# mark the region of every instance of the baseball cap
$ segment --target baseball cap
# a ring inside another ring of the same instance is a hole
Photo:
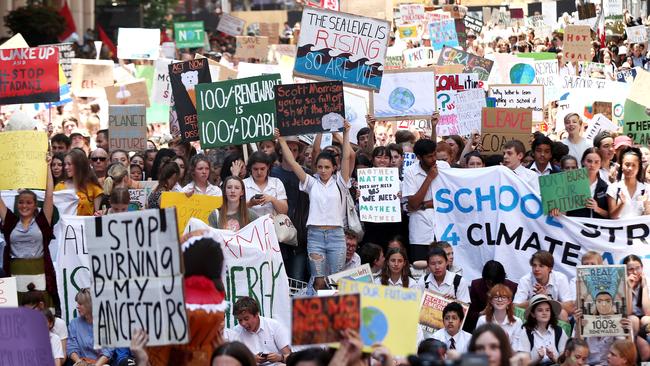
[[[619,136],[614,139],[614,148],[617,149],[622,146],[632,146],[633,142],[631,138],[627,136],[623,135]]]

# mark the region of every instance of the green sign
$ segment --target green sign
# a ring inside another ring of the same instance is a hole
[[[635,143],[647,146],[650,144],[650,116],[647,112],[647,108],[626,98],[624,106],[624,126],[623,130],[624,134],[630,137]]]
[[[276,124],[276,111],[274,86],[281,84],[281,74],[269,74],[260,76],[202,84],[196,85],[197,101],[197,109],[201,147],[210,148],[269,140],[273,139],[274,131]]]
[[[205,40],[204,21],[194,21],[192,22],[188,22],[174,23],[174,30],[176,47],[180,49],[183,48],[188,48],[205,47]]]
[[[532,59],[536,61],[551,60],[556,60],[557,58],[557,54],[552,52],[535,52],[531,53],[519,53],[516,55],[520,58],[527,58]]]
[[[585,207],[587,199],[591,197],[590,184],[586,168],[580,169],[568,170],[561,173],[545,175],[539,177],[539,182],[541,193],[542,203],[544,214],[548,214],[552,210],[556,208],[560,210],[560,212],[564,212]]]

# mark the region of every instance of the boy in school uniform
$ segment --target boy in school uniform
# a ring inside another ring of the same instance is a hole
[[[440,329],[433,334],[431,337],[442,342],[446,345],[448,350],[454,350],[459,353],[462,354],[466,353],[471,338],[471,334],[460,329],[464,318],[464,314],[462,306],[456,302],[450,302],[443,310],[443,320],[444,328]]]

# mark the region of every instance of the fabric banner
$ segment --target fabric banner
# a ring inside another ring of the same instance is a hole
[[[489,260],[497,260],[506,266],[508,279],[516,281],[531,271],[528,259],[539,250],[546,250],[552,253],[555,259],[554,270],[561,272],[572,278],[576,275],[575,266],[579,265],[582,254],[591,249],[601,253],[607,264],[618,264],[626,255],[635,254],[642,258],[646,266],[650,265],[650,247],[647,242],[650,231],[650,215],[626,219],[607,220],[560,217],[556,219],[544,215],[540,196],[530,185],[504,166],[473,169],[443,169],[431,185],[435,209],[434,230],[438,240],[449,241],[454,247],[455,263],[464,270],[463,276],[469,280],[480,278],[484,263]]]
[[[260,306],[260,315],[276,319],[283,324],[291,324],[290,296],[288,280],[274,227],[273,221],[269,215],[264,215],[237,232],[213,229],[199,219],[191,218],[184,232],[206,229],[210,231],[206,235],[221,243],[224,256],[226,299],[233,305],[240,297],[247,296],[254,298]],[[237,325],[237,319],[232,315],[232,305],[226,313],[226,328],[232,328]],[[183,247],[190,245],[191,241],[183,243]]]
[[[199,135],[198,120],[196,106],[196,93],[195,88],[199,83],[211,83],[211,77],[207,59],[196,59],[184,62],[172,63],[168,65],[169,77],[172,90],[174,110],[179,124],[181,139],[184,141],[195,141],[199,139]]]
[[[59,52],[57,47],[40,47],[36,48],[0,49],[0,77],[2,81],[0,85],[0,105],[14,104],[46,102],[58,102],[60,97],[59,90]]]

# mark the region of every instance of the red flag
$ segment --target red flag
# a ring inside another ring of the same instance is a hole
[[[61,8],[58,13],[64,18],[66,23],[66,27],[62,34],[58,37],[62,41],[66,39],[76,31],[76,27],[73,16],[69,7],[66,0]]]
[[[108,48],[111,53],[111,58],[113,58],[117,57],[117,50],[115,45],[112,41],[107,35],[101,26],[101,25],[97,24],[96,27],[100,41],[102,41],[104,45]]]

